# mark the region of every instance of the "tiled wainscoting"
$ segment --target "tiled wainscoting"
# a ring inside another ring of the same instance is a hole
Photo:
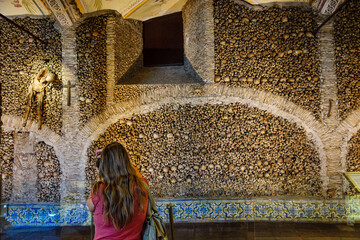
[[[360,212],[359,204],[358,200],[352,202],[353,207],[349,207],[349,201],[341,200],[287,199],[209,199],[197,200],[158,200],[156,201],[159,212],[165,221],[169,220],[168,211],[168,206],[170,202],[173,208],[174,222],[205,222],[228,221],[280,221],[303,222],[331,222],[342,223],[347,221],[347,217],[350,212]],[[74,204],[10,204],[8,210],[8,215],[7,220],[11,222],[12,226],[58,226],[81,225],[87,225],[91,224],[91,215],[88,211],[84,203],[78,203]]]

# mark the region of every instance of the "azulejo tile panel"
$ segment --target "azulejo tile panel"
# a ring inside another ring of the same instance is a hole
[[[91,219],[91,215],[86,208],[86,204],[9,204],[8,207],[8,215],[6,218],[14,227],[25,226],[57,226],[80,225],[84,225],[88,223]]]
[[[160,215],[165,221],[169,221],[168,210],[169,203],[173,209],[174,222],[204,222],[227,221],[281,221],[304,222],[346,222],[348,208],[345,200],[289,199],[190,199],[186,200],[157,200],[156,202]],[[7,220],[11,222],[13,226],[58,226],[87,225],[91,225],[91,214],[87,209],[85,203],[78,203],[74,204],[15,204],[9,205]],[[358,209],[360,200],[352,202],[353,206],[351,210]]]
[[[174,221],[284,221],[307,222],[346,222],[345,201],[339,200],[294,200],[288,199],[284,200],[270,199],[229,199],[227,200],[185,200],[157,201],[160,214],[164,219],[168,220],[168,211],[167,207],[170,202],[173,206]]]

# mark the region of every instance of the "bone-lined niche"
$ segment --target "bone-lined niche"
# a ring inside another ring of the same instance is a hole
[[[263,111],[253,108],[238,104],[222,105],[207,105],[165,105],[156,111],[144,114],[137,114],[130,118],[122,119],[108,128],[90,147],[88,151],[88,161],[86,171],[88,181],[93,181],[95,177],[95,150],[102,148],[107,144],[116,141],[125,145],[130,154],[132,161],[149,181],[156,196],[164,198],[205,197],[282,196],[288,195],[307,196],[320,196],[320,161],[312,143],[306,136],[304,130],[292,123]]]
[[[60,189],[61,177],[62,173],[60,167],[60,163],[56,155],[55,151],[53,147],[43,142],[38,142],[35,146],[35,154],[38,173],[37,174],[37,194],[39,202],[60,202]]]
[[[2,101],[3,115],[11,115],[20,117],[24,117],[26,104],[26,95],[32,78],[36,76],[42,68],[47,67],[61,80],[62,57],[60,33],[54,27],[55,22],[48,18],[43,18],[35,19],[27,17],[25,18],[16,18],[14,21],[50,44],[44,45],[36,41],[30,35],[26,34],[19,29],[2,19],[0,19],[0,26],[1,30],[0,35],[0,48],[1,68],[3,69],[0,75],[0,80],[2,83],[1,95]],[[45,93],[43,111],[43,125],[50,128],[55,132],[61,134],[62,122],[62,90],[61,85],[50,84],[45,88]],[[33,105],[28,118],[38,122],[35,104]]]

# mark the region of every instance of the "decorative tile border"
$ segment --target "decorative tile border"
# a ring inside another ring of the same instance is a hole
[[[195,200],[157,200],[156,202],[160,215],[166,222],[169,220],[167,206],[171,203],[173,207],[174,222],[205,222],[228,221],[278,221],[301,222],[314,222],[343,223],[347,221],[347,206],[345,200],[324,200],[280,199],[213,199]],[[59,226],[90,225],[91,221],[91,216],[84,203],[79,203],[75,204],[17,204],[9,205],[8,215],[7,219],[14,227],[25,226]],[[359,207],[360,200],[351,203]]]
[[[8,215],[6,218],[14,227],[27,226],[65,226],[86,225],[90,225],[91,215],[87,208],[85,204],[62,204],[64,205],[56,204],[12,204],[8,206]]]
[[[228,200],[183,200],[157,201],[159,211],[162,218],[168,221],[168,213],[167,206],[169,203],[173,204],[173,213],[175,222],[222,221],[281,221],[304,222],[345,222],[346,218],[345,201],[341,200],[312,200],[274,199],[230,199]]]
[[[358,195],[348,196],[346,196],[346,201],[347,221],[348,224],[353,224],[357,222],[360,222],[360,194],[356,194]]]

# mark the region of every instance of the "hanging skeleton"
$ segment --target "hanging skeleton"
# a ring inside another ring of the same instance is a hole
[[[25,127],[27,122],[28,117],[31,109],[32,103],[36,101],[36,108],[37,114],[39,118],[38,129],[41,129],[42,125],[42,119],[43,105],[46,87],[47,87],[49,83],[54,82],[56,78],[55,74],[51,73],[49,69],[46,67],[40,70],[36,77],[33,78],[29,86],[27,95],[26,100],[26,106],[25,117],[23,123],[23,127]]]

